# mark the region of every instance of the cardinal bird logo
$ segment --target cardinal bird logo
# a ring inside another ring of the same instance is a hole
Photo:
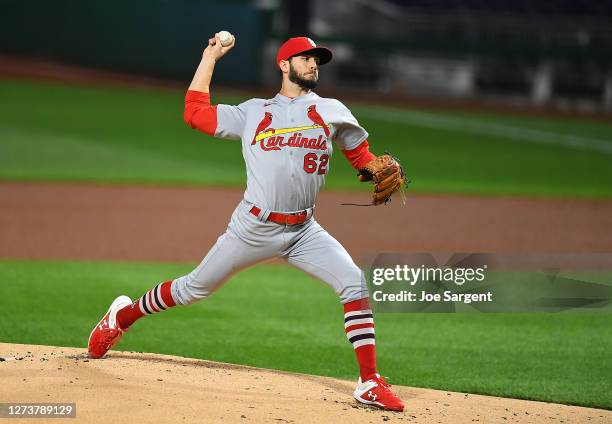
[[[257,140],[256,139],[257,135],[264,131],[267,127],[268,128],[272,121],[272,114],[269,112],[265,112],[264,117],[260,123],[258,125],[252,141],[252,145],[256,144]],[[274,129],[270,129],[271,132],[274,132]]]
[[[312,105],[308,107],[307,112],[308,117],[316,124],[322,126],[324,130],[326,137],[329,137],[330,133],[328,126],[324,121],[323,119],[317,111],[316,109],[316,105]]]

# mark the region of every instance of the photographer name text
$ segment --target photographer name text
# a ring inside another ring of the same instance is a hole
[[[396,265],[395,267],[385,268],[373,268],[372,273],[372,285],[382,288],[384,283],[398,283],[407,284],[412,288],[418,284],[422,287],[428,283],[427,289],[416,291],[402,290],[390,293],[388,285],[386,290],[375,290],[372,294],[372,299],[376,302],[447,302],[468,304],[478,302],[493,302],[493,295],[490,291],[482,292],[464,292],[459,293],[449,290],[440,291],[440,283],[451,283],[458,288],[467,283],[473,282],[480,283],[485,280],[487,265],[476,268],[442,267],[427,267],[423,265],[419,267],[411,267],[407,265]]]

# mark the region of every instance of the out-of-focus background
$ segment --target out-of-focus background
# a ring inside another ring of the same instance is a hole
[[[308,34],[318,42],[334,48],[335,60],[326,68],[321,87],[394,98],[411,98],[532,107],[536,106],[582,113],[612,111],[612,5],[611,1],[445,0],[423,1],[377,0],[315,0],[293,1],[271,0],[229,0],[224,2],[188,0],[147,0],[95,2],[74,0],[52,2],[30,1],[4,2],[0,32],[0,52],[111,70],[178,80],[189,79],[204,41],[221,28],[227,28],[237,36],[239,47],[223,63],[215,79],[220,84],[247,87],[275,86],[279,77],[272,64],[280,42],[290,36]]]
[[[114,297],[122,293],[136,298],[159,282],[190,272],[224,230],[246,182],[240,142],[220,141],[188,128],[183,121],[183,98],[209,36],[225,28],[237,37],[236,47],[218,63],[211,88],[213,103],[236,104],[252,97],[274,97],[280,83],[274,59],[279,44],[289,36],[306,35],[334,50],[334,61],[321,69],[318,95],[341,99],[368,131],[372,152],[390,151],[400,159],[411,181],[405,206],[398,196],[386,207],[357,208],[340,204],[368,202],[372,186],[358,183],[355,172],[336,149],[315,218],[345,246],[358,264],[369,254],[397,252],[611,253],[612,247],[612,1],[443,0],[413,1],[320,0],[288,1],[120,0],[0,1],[0,300],[0,342],[84,347],[90,331]],[[547,314],[377,314],[378,366],[397,384],[556,402],[611,409],[612,329],[609,313]],[[214,296],[189,308],[176,308],[138,322],[117,348],[164,353],[352,379],[356,376],[353,350],[344,336],[338,299],[328,287],[281,262],[259,265],[235,276]],[[133,407],[136,415],[148,408],[140,402]]]
[[[209,143],[205,150],[195,143],[168,143],[167,139],[202,140],[208,137],[188,132],[181,121],[181,99],[210,36],[224,28],[236,35],[237,45],[217,66],[213,80],[213,102],[236,104],[250,97],[272,97],[278,89],[279,78],[275,63],[276,48],[288,37],[305,34],[334,50],[334,60],[321,69],[319,95],[342,99],[369,132],[374,152],[390,151],[403,160],[413,183],[410,191],[423,193],[498,194],[577,197],[608,197],[612,196],[612,1],[400,1],[324,0],[294,1],[266,0],[249,1],[145,0],[103,2],[70,0],[58,2],[30,1],[4,2],[0,30],[1,126],[4,136],[0,158],[0,177],[23,180],[37,179],[243,186],[244,168],[236,145]],[[353,171],[341,155],[334,155],[328,188],[366,191],[367,186],[355,184]]]

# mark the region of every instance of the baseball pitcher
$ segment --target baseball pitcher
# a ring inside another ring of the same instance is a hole
[[[340,243],[318,224],[312,215],[315,201],[329,171],[334,142],[358,173],[359,181],[374,181],[372,204],[383,204],[404,185],[404,173],[395,159],[388,155],[375,156],[369,151],[368,134],[339,100],[319,97],[313,90],[318,82],[319,68],[332,59],[332,53],[328,48],[316,45],[309,37],[290,38],[279,48],[276,63],[282,76],[281,92],[269,99],[250,99],[238,105],[212,105],[210,99],[210,84],[216,63],[234,47],[235,40],[223,47],[218,33],[209,41],[185,98],[184,120],[192,128],[218,138],[240,140],[247,173],[247,182],[243,200],[235,208],[227,228],[197,267],[187,275],[157,285],[134,302],[127,296],[118,297],[91,333],[88,345],[91,358],[100,358],[115,345],[136,320],[172,307],[191,304],[212,295],[230,276],[244,268],[272,257],[279,257],[330,285],[339,297],[344,309],[344,324],[346,335],[355,350],[360,373],[354,396],[359,402],[388,410],[403,411],[404,405],[376,370],[374,318],[368,300],[368,292],[363,273]]]

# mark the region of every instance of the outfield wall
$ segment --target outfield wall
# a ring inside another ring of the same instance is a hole
[[[259,81],[259,46],[265,34],[264,13],[251,5],[238,3],[216,4],[186,0],[142,0],[93,2],[78,0],[66,0],[55,2],[31,0],[4,2],[0,30],[0,51],[4,53],[51,58],[80,65],[174,79],[190,80],[209,37],[223,28],[235,34],[241,46],[221,62],[215,76],[216,81],[225,84],[253,84]]]

